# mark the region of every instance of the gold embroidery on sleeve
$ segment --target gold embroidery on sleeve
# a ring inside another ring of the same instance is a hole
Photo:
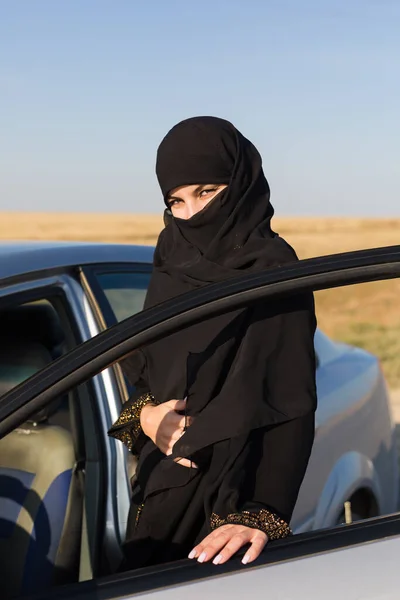
[[[258,512],[254,512],[244,511],[240,513],[235,513],[229,514],[226,518],[222,518],[214,513],[211,516],[211,527],[213,530],[227,524],[237,524],[253,528],[259,529],[268,535],[269,540],[282,539],[292,534],[291,530],[288,524],[282,519],[275,514],[266,509],[262,509]]]
[[[109,435],[119,440],[127,446],[131,451],[137,438],[141,432],[140,415],[143,408],[148,404],[158,404],[154,397],[149,392],[139,397],[137,401],[123,409],[119,417],[108,432]]]

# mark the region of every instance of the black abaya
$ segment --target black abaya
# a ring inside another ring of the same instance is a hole
[[[144,393],[151,393],[158,403],[187,397],[187,414],[194,417],[194,422],[175,445],[172,457],[166,457],[143,433],[131,436],[132,450],[140,452],[125,543],[126,554],[125,569],[182,558],[213,528],[228,522],[245,524],[262,529],[273,539],[287,534],[289,523],[311,451],[314,435],[314,414],[316,406],[314,336],[316,324],[312,294],[270,302],[262,302],[188,328],[131,355],[124,363],[125,371],[137,389],[125,410],[125,416]],[[178,124],[163,140],[158,153],[157,172],[165,200],[172,189],[182,185],[206,183],[227,183],[228,187],[203,210],[187,221],[173,218],[166,210],[166,227],[161,234],[156,248],[153,273],[145,303],[148,307],[195,288],[249,271],[255,271],[298,260],[295,253],[269,226],[273,211],[269,198],[269,188],[262,171],[260,157],[254,146],[226,121],[210,118],[196,118]],[[173,460],[185,456],[198,464],[198,469],[181,466]],[[120,437],[120,429],[112,429],[109,434]]]

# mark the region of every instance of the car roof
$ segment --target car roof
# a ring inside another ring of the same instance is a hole
[[[33,272],[54,270],[79,265],[88,265],[98,263],[141,263],[152,264],[154,247],[129,244],[117,244],[70,242],[28,242],[0,242],[0,280],[12,277],[16,277]]]

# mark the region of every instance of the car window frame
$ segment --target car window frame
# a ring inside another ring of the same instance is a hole
[[[147,273],[151,274],[152,268],[152,263],[141,263],[133,261],[130,263],[100,263],[88,266],[83,266],[81,270],[100,309],[106,326],[110,327],[118,323],[115,313],[98,279],[98,275],[102,274],[119,273],[125,272],[132,273]]]

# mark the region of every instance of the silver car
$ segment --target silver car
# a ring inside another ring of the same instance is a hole
[[[216,598],[228,585],[231,598],[244,594],[249,568],[252,572],[251,589],[266,577],[263,587],[270,589],[272,598],[314,597],[300,594],[300,581],[312,582],[301,573],[296,581],[284,573],[290,563],[314,554],[397,533],[397,518],[364,521],[346,528],[330,529],[344,520],[344,502],[348,502],[350,520],[365,519],[397,510],[397,468],[394,432],[385,384],[377,358],[361,350],[333,342],[318,330],[316,336],[318,401],[316,441],[292,522],[296,534],[290,539],[271,543],[255,565],[241,570],[237,558],[220,568],[183,562],[119,576],[110,575],[119,564],[130,496],[129,480],[135,468],[122,445],[105,434],[130,392],[117,361],[137,347],[222,310],[230,311],[258,299],[310,289],[320,289],[397,275],[400,270],[400,249],[377,250],[302,261],[293,267],[283,267],[217,284],[186,295],[184,303],[172,301],[140,313],[151,270],[152,249],[147,247],[70,244],[21,244],[0,246],[0,430],[0,578],[4,597],[21,596],[52,598],[58,584],[57,597],[127,598],[144,592],[180,597],[195,585],[195,592]],[[315,561],[317,573],[323,573],[321,556],[306,559]],[[230,579],[218,577],[231,573]]]

